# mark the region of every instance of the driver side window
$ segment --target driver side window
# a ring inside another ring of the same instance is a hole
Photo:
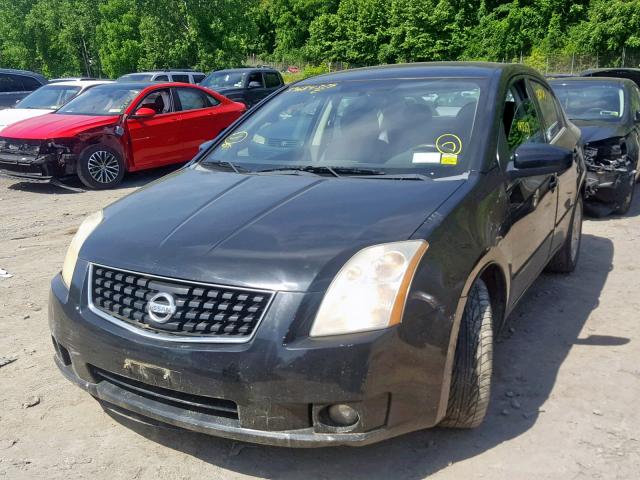
[[[249,85],[254,82],[255,82],[259,83],[261,88],[264,87],[262,76],[263,75],[259,72],[255,72],[250,74],[247,82],[247,85]]]
[[[503,115],[503,124],[510,153],[514,152],[520,145],[527,143],[544,143],[545,139],[542,131],[538,113],[534,103],[529,97],[523,79],[513,84],[507,93]]]
[[[170,93],[168,89],[162,89],[160,90],[156,90],[147,95],[141,102],[138,108],[150,108],[154,110],[158,114],[162,114],[172,112],[171,97]]]

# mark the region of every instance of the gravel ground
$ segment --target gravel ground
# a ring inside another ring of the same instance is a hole
[[[0,178],[0,267],[14,276],[0,279],[0,359],[16,360],[0,367],[0,479],[103,479],[278,478],[458,479],[465,478],[508,479],[637,479],[640,474],[640,351],[639,298],[640,191],[628,216],[585,221],[580,266],[572,276],[544,275],[537,280],[510,319],[509,327],[497,346],[493,395],[489,414],[483,426],[473,431],[432,430],[415,433],[368,447],[312,450],[292,450],[249,445],[168,428],[146,426],[110,417],[89,395],[64,380],[55,367],[46,316],[49,281],[60,268],[66,248],[81,218],[160,175],[131,175],[122,188],[113,191],[73,193],[49,186],[20,184]]]

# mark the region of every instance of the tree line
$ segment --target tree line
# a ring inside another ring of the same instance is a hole
[[[353,66],[400,62],[449,60],[532,61],[551,55],[600,55],[610,63],[617,63],[627,50],[640,49],[640,0],[0,0],[0,66],[36,70],[50,77],[76,75],[116,77],[133,71],[173,67],[192,67],[204,71],[243,64],[248,55],[255,55],[264,60],[290,64],[305,63],[317,65],[338,61]]]

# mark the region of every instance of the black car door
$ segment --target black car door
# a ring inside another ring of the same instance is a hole
[[[518,147],[526,143],[546,143],[537,106],[531,95],[524,77],[518,77],[512,81],[508,89],[504,105],[502,124],[503,128],[499,144],[499,159],[505,170],[506,192],[509,203],[509,229],[505,236],[505,240],[511,253],[511,273],[512,277],[510,301],[511,305],[515,303],[548,262],[555,223],[557,200],[557,178],[553,175],[534,175],[515,178],[509,175],[509,171],[513,169],[513,157]]]
[[[578,161],[577,133],[571,130],[568,123],[563,114],[559,102],[549,87],[534,79],[530,79],[529,85],[533,94],[533,99],[538,104],[545,140],[545,142],[574,151],[574,162]],[[561,246],[570,228],[573,207],[578,195],[578,180],[579,172],[577,168],[570,168],[553,176],[557,182],[558,202],[556,216],[556,226],[552,243],[552,252]]]

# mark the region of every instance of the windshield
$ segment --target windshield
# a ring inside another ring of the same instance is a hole
[[[137,96],[140,93],[141,89],[126,88],[118,85],[110,85],[108,86],[99,86],[89,89],[83,94],[72,100],[61,108],[57,113],[67,114],[88,115],[120,115],[126,108]]]
[[[552,87],[569,118],[573,120],[620,120],[624,114],[625,96],[624,91],[618,83],[597,82],[587,81],[581,82],[552,83]]]
[[[40,88],[31,93],[18,103],[16,104],[15,108],[22,109],[44,109],[55,110],[66,103],[80,91],[80,86],[47,85]]]
[[[219,88],[238,88],[242,87],[244,75],[246,74],[237,72],[213,72],[202,81],[200,85],[214,89]]]
[[[118,78],[119,83],[120,82],[147,82],[152,80],[153,76],[153,74],[128,74]]]
[[[359,81],[293,86],[278,95],[240,125],[203,159],[202,166],[231,162],[240,170],[260,171],[268,169],[290,167],[330,168],[340,173],[339,169],[375,170],[379,174],[422,174],[436,178],[458,175],[469,170],[477,105],[485,84],[483,80],[458,78],[434,79]]]

